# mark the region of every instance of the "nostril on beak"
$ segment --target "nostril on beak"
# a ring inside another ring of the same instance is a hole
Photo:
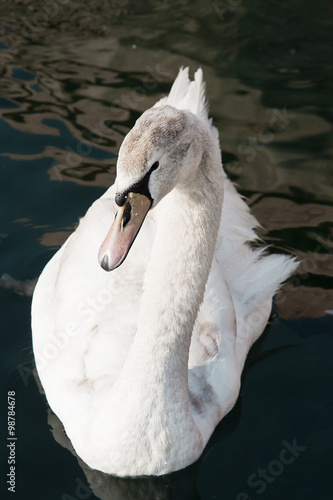
[[[122,225],[124,229],[130,221],[131,219],[131,206],[129,203],[125,205],[125,209],[123,213],[122,221]]]
[[[107,254],[105,254],[102,259],[100,263],[101,267],[106,271],[110,271],[109,260],[109,258]]]

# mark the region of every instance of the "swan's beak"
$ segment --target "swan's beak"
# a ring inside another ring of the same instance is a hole
[[[136,237],[147,214],[151,206],[151,200],[144,195],[136,193],[129,193],[125,204],[119,208],[114,221],[105,239],[100,248],[98,258],[101,267],[106,271],[110,271],[120,266],[126,257]]]

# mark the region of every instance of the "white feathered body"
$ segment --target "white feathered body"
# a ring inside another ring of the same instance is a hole
[[[282,281],[297,267],[293,259],[280,255],[265,256],[262,250],[251,250],[248,243],[256,238],[254,230],[258,223],[221,169],[217,132],[208,119],[201,71],[197,71],[195,81],[190,83],[186,69],[182,69],[169,95],[156,104],[162,110],[164,106],[188,110],[196,116],[212,141],[213,155],[221,172],[217,183],[223,185],[222,211],[216,215],[218,231],[211,262],[203,242],[203,253],[191,252],[193,232],[200,231],[201,222],[196,205],[188,207],[183,193],[174,189],[149,213],[124,263],[109,274],[100,267],[97,259],[98,251],[114,217],[116,186],[112,186],[91,206],[75,231],[46,266],[39,280],[34,294],[32,315],[33,343],[38,372],[50,406],[60,419],[79,456],[93,468],[121,476],[160,475],[185,467],[199,457],[218,422],[233,406],[238,396],[242,369],[249,349],[262,332],[270,316],[272,297]],[[191,324],[191,333],[182,338],[175,333],[179,324]],[[188,296],[202,293],[197,299],[199,310],[187,308]],[[203,283],[194,279],[200,272],[200,264],[207,267],[208,279]],[[202,187],[203,194],[209,194],[209,187]],[[158,321],[159,334],[153,330]]]

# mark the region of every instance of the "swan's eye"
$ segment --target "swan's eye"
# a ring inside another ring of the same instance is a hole
[[[154,162],[154,163],[151,168],[150,171],[151,172],[155,170],[159,167],[159,161],[158,161]]]

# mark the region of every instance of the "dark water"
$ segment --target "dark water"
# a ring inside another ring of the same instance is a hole
[[[332,369],[333,317],[325,311],[332,309],[333,144],[332,129],[333,102],[332,85],[332,5],[326,1],[231,0],[210,2],[198,1],[114,1],[24,0],[0,3],[0,130],[1,220],[0,235],[1,317],[1,499],[14,494],[7,491],[7,390],[16,392],[16,499],[112,499],[331,500],[333,496],[333,373]],[[68,445],[58,422],[50,413],[34,379],[30,324],[30,306],[33,281],[94,200],[114,181],[116,153],[123,138],[138,116],[166,93],[180,66],[203,67],[213,119],[220,132],[225,169],[245,196],[263,227],[262,236],[274,250],[296,255],[303,261],[297,273],[275,299],[273,320],[250,354],[244,373],[240,397],[233,411],[221,422],[203,459],[189,469],[164,478],[145,480],[116,480],[87,469],[66,449]]]

